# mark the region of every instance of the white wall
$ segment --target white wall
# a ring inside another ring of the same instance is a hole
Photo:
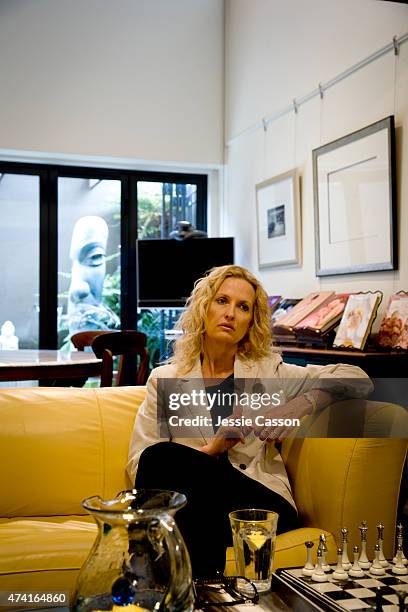
[[[281,294],[287,297],[302,297],[309,291],[331,289],[338,291],[382,290],[386,296],[399,289],[408,289],[408,144],[406,133],[408,129],[408,42],[401,46],[397,64],[396,97],[394,101],[394,55],[390,53],[326,92],[323,102],[317,97],[300,108],[297,117],[291,113],[270,124],[266,133],[261,129],[237,139],[227,150],[226,200],[223,212],[223,234],[237,236],[237,261],[249,267],[260,277],[271,294]],[[408,31],[408,6],[391,2],[362,0],[226,0],[226,142],[264,117],[290,104],[295,97],[300,97],[392,41],[394,35],[399,36]],[[390,115],[395,114],[397,130],[397,173],[399,214],[400,270],[321,278],[315,277],[312,156],[312,149]],[[303,262],[301,267],[258,269],[257,256],[255,187],[257,183],[295,167],[299,169],[302,189],[301,200],[303,227]]]
[[[213,164],[222,164],[223,149],[223,0],[0,0],[0,149],[22,150],[54,154],[115,157],[145,160]]]

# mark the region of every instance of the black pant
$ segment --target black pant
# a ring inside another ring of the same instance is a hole
[[[214,457],[186,446],[170,442],[160,442],[145,449],[140,458],[135,484],[136,488],[155,488],[179,491],[187,496],[187,505],[176,514],[176,521],[189,551],[194,576],[214,576],[217,570],[223,572],[225,564],[225,550],[232,542],[228,514],[233,510],[244,508],[259,508],[273,510],[279,514],[277,533],[281,533],[298,527],[297,511],[285,499],[233,467],[226,456]]]

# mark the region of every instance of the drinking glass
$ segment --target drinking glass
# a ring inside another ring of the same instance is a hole
[[[278,514],[270,510],[256,509],[243,509],[233,511],[229,515],[232,530],[234,550],[237,572],[241,576],[254,583],[259,593],[269,590],[271,586],[272,567],[275,545]],[[245,581],[238,581],[238,586],[244,593],[248,587]]]

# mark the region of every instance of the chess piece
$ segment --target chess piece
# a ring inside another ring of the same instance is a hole
[[[403,526],[400,522],[397,526],[397,545],[401,544],[401,548],[403,551]],[[408,561],[405,556],[403,552],[402,553],[402,561],[404,565],[408,565]],[[393,559],[393,563],[395,564],[397,560],[397,555],[395,555]]]
[[[406,608],[405,607],[405,601],[407,594],[407,592],[402,590],[396,590],[396,594],[398,598],[398,608],[399,612],[405,612]]]
[[[358,546],[354,546],[353,550],[354,562],[352,566],[349,571],[349,576],[353,578],[361,578],[365,576],[365,574],[363,570],[360,566],[358,562],[359,550]]]
[[[376,606],[375,608],[375,612],[383,612],[382,602],[383,604],[382,591],[383,587],[376,586],[375,591],[375,602]]]
[[[330,572],[330,566],[327,564],[326,557],[328,550],[326,544],[326,538],[325,534],[321,534],[319,539],[319,543],[318,550],[321,550],[322,554],[322,565],[323,571],[328,572]]]
[[[386,574],[386,572],[381,562],[379,557],[380,553],[380,545],[377,543],[375,546],[375,556],[372,564],[369,570],[371,574],[381,576]]]
[[[377,542],[380,548],[379,549],[379,562],[381,563],[382,567],[388,567],[389,564],[385,558],[383,551],[383,545],[384,539],[383,534],[384,530],[384,526],[381,522],[377,525],[378,535],[378,542]]]
[[[408,569],[405,565],[403,561],[403,558],[402,543],[398,543],[396,556],[394,557],[395,561],[395,565],[392,568],[392,573],[398,575],[407,575],[408,573]]]
[[[348,543],[348,530],[345,526],[341,529],[342,541],[342,565],[345,571],[350,569],[352,565],[349,560],[348,555],[347,545]]]
[[[343,548],[338,548],[337,551],[337,564],[333,573],[332,575],[332,579],[342,581],[347,580],[348,576],[347,572],[344,568],[342,558],[343,560]]]
[[[317,550],[317,562],[314,570],[311,577],[312,581],[319,582],[324,582],[328,581],[328,578],[322,566],[322,551],[319,547]]]
[[[361,525],[359,526],[361,538],[361,550],[360,557],[358,562],[360,567],[364,569],[369,569],[371,565],[370,561],[368,559],[366,551],[367,543],[367,530],[368,530],[366,521],[362,521]]]
[[[314,543],[310,541],[306,541],[305,544],[307,552],[307,558],[306,563],[302,570],[302,574],[306,576],[312,576],[312,575],[314,571],[314,565],[312,561],[312,549],[314,545]]]

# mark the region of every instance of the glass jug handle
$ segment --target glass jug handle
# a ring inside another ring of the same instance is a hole
[[[192,583],[192,574],[190,560],[186,546],[179,530],[172,516],[167,514],[160,517],[160,521],[163,535],[169,552],[171,579],[168,592],[165,599],[170,598],[175,610],[193,610],[193,603],[194,601]]]

